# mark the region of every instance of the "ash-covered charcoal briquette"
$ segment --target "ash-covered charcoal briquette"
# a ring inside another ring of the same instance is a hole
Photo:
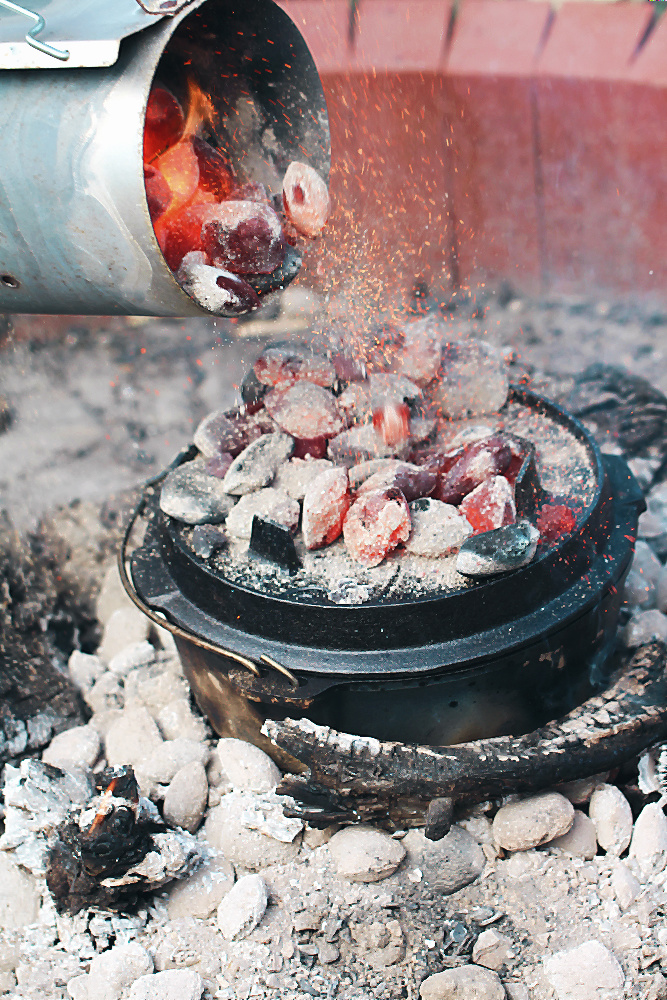
[[[252,521],[249,552],[279,565],[293,573],[297,572],[301,565],[291,530],[284,525],[255,514]]]
[[[393,461],[381,470],[374,473],[360,485],[359,495],[374,490],[392,488],[397,488],[402,492],[408,502],[413,501],[421,497],[426,497],[433,493],[438,482],[438,477],[436,473],[426,468],[408,463]]]
[[[394,447],[401,445],[410,438],[410,412],[406,403],[387,402],[373,408],[372,423],[374,428],[387,446]]]
[[[222,482],[223,488],[226,492],[235,496],[247,494],[266,486],[272,481],[280,464],[288,459],[293,452],[294,442],[292,436],[279,432],[265,434],[249,444],[234,460]]]
[[[362,424],[343,431],[328,441],[328,456],[337,464],[350,467],[366,461],[381,458],[389,458],[398,454],[403,454],[408,449],[396,448],[386,445],[375,431],[372,424]]]
[[[407,540],[411,529],[411,523],[408,505],[402,493],[394,488],[369,492],[358,498],[350,508],[344,520],[343,531],[345,544],[352,558],[368,567],[379,565],[388,553],[394,550],[398,544]]]
[[[192,533],[191,542],[192,548],[196,555],[204,559],[208,559],[213,554],[223,548],[227,545],[227,536],[225,532],[209,524],[204,524],[195,526]]]
[[[431,498],[415,499],[410,505],[410,513],[412,528],[409,538],[405,541],[405,551],[414,555],[430,557],[441,557],[457,551],[472,533],[472,526],[456,507]]]
[[[403,346],[398,356],[396,366],[400,373],[420,386],[425,387],[438,375],[442,357],[442,343],[447,331],[444,321],[438,316],[432,314],[403,326]]]
[[[516,517],[516,510],[513,489],[503,476],[495,476],[488,479],[466,496],[460,505],[459,509],[473,527],[475,534],[488,531],[515,523]]]
[[[461,454],[447,471],[443,470],[434,494],[437,499],[447,503],[458,504],[475,488],[493,476],[504,474],[510,464],[511,454],[509,443],[499,435],[464,447]]]
[[[194,433],[193,442],[205,458],[217,456],[225,452],[230,453],[234,457],[240,453],[251,441],[261,436],[261,431],[258,425],[249,422],[242,419],[232,419],[226,412],[219,410],[210,413],[200,422]]]
[[[231,453],[227,452],[222,452],[205,459],[204,463],[204,467],[207,473],[216,477],[222,480],[226,475],[233,461],[233,457]]]
[[[273,487],[267,487],[248,494],[242,497],[227,516],[226,527],[228,534],[238,539],[249,539],[251,535],[253,518],[256,515],[266,520],[270,520],[282,525],[292,532],[296,532],[299,521],[300,510],[298,502],[282,491]]]
[[[339,433],[344,426],[335,398],[330,390],[309,381],[301,380],[286,388],[275,388],[264,397],[265,408],[281,429],[295,438],[310,439],[321,437],[331,437]]]
[[[304,380],[331,390],[336,380],[336,370],[328,359],[314,354],[310,351],[297,345],[281,346],[275,345],[264,350],[254,363],[253,370],[260,383],[273,388],[286,388],[299,381]]]
[[[511,571],[527,565],[533,558],[536,552],[540,534],[537,528],[525,519],[514,524],[478,534],[466,540],[459,551],[456,563],[457,572],[467,576],[483,577]]]
[[[507,365],[503,356],[497,349],[481,340],[451,340],[443,344],[441,369],[438,377],[429,388],[428,396],[439,408],[443,415],[453,419],[473,414],[496,413],[506,402],[509,390],[509,378]]]
[[[334,467],[333,463],[326,459],[305,459],[294,457],[279,467],[273,485],[277,488],[283,490],[296,500],[302,500],[310,484],[322,473]]]
[[[302,534],[307,549],[312,550],[331,544],[342,532],[344,519],[350,505],[350,500],[348,474],[346,468],[336,467],[323,472],[309,484],[304,496],[302,519]]]
[[[224,520],[235,502],[224,486],[224,482],[207,472],[201,459],[185,463],[168,474],[162,486],[159,501],[161,510],[167,515],[187,524],[216,523]]]
[[[253,201],[227,201],[209,208],[202,229],[202,242],[204,250],[214,265],[237,274],[270,274],[282,263],[285,253],[280,219],[270,206]]]
[[[422,391],[414,382],[402,375],[380,372],[373,372],[369,377],[369,383],[372,409],[374,409],[389,403],[404,403],[418,400],[422,395]]]
[[[326,224],[330,210],[330,199],[326,184],[314,168],[300,161],[293,161],[288,167],[283,182],[283,204],[287,216],[301,234],[310,238],[318,236]]]
[[[243,314],[258,308],[261,303],[254,289],[240,276],[215,266],[209,266],[204,253],[190,252],[183,258],[177,276],[182,288],[200,304],[214,312],[235,315]]]

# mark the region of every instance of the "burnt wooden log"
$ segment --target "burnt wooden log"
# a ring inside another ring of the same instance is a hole
[[[642,647],[606,690],[585,702],[565,716],[527,735],[515,737],[504,736],[446,747],[411,745],[343,734],[304,720],[267,721],[263,729],[273,742],[308,768],[302,774],[285,776],[278,790],[306,804],[296,811],[313,823],[387,818],[405,825],[424,825],[424,812],[431,800],[449,798],[461,806],[517,792],[534,792],[577,778],[612,769],[667,738],[667,648],[660,642]]]

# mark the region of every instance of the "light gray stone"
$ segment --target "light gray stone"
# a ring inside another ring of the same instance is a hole
[[[574,818],[574,810],[572,804],[562,795],[556,792],[545,792],[502,806],[493,820],[493,831],[495,842],[505,850],[514,851],[526,850],[542,845],[567,832],[572,825]]]
[[[582,858],[588,861],[595,857],[597,850],[596,828],[592,820],[580,810],[575,810],[573,823],[569,831],[559,837],[555,838],[550,842],[550,846],[561,850],[569,856]]]
[[[114,559],[105,572],[101,588],[96,601],[96,616],[101,625],[105,626],[115,611],[121,609],[136,608],[126,593],[121,581],[116,559]]]
[[[651,870],[655,873],[662,871],[667,863],[667,819],[660,804],[656,802],[646,805],[635,821],[629,849],[629,856],[636,858],[643,870]]]
[[[631,566],[631,572],[635,573],[643,577],[653,585],[657,584],[658,578],[661,571],[662,565],[649,544],[643,540],[638,540],[635,544],[635,550]]]
[[[222,774],[226,775],[232,788],[243,791],[252,791],[258,793],[273,791],[279,783],[282,776],[280,770],[268,754],[255,745],[239,739],[229,738],[221,738],[218,742],[215,752]]]
[[[420,995],[423,1000],[505,1000],[505,991],[497,974],[491,970],[474,965],[462,966],[431,975],[420,984]]]
[[[227,493],[235,495],[244,495],[267,486],[273,479],[279,466],[291,456],[294,446],[293,438],[281,432],[264,435],[253,442],[235,458],[223,480],[222,484]]]
[[[473,948],[472,957],[474,963],[495,971],[500,971],[505,963],[512,945],[511,939],[494,928],[486,928],[478,937]]]
[[[629,621],[623,633],[623,642],[627,648],[635,648],[655,640],[667,641],[667,615],[656,609],[641,611]]]
[[[88,692],[99,678],[105,673],[106,667],[98,656],[84,653],[75,649],[71,654],[68,661],[68,670],[71,680],[80,691],[84,693]]]
[[[559,784],[553,789],[559,792],[567,798],[575,805],[580,805],[588,803],[594,790],[598,785],[606,782],[608,777],[608,772],[605,772]]]
[[[410,862],[415,854],[415,864],[422,870],[425,883],[444,895],[449,895],[474,882],[483,872],[485,865],[485,855],[477,839],[469,832],[456,823],[444,838],[435,842],[427,840],[421,831],[411,831],[410,852]]]
[[[298,502],[293,499],[285,491],[271,487],[267,487],[241,497],[227,517],[226,526],[229,535],[242,539],[250,539],[252,530],[253,519],[255,515],[275,522],[295,532],[298,526],[300,510]]]
[[[153,754],[142,762],[137,768],[148,782],[165,785],[169,783],[182,768],[191,763],[196,762],[205,766],[209,760],[210,752],[207,746],[199,741],[181,737],[171,740],[165,740]]]
[[[234,793],[223,797],[219,804],[208,811],[205,822],[205,835],[211,847],[219,851],[234,864],[255,871],[277,864],[285,864],[295,860],[300,848],[301,837],[298,833],[291,842],[280,841],[256,829],[251,829],[243,823],[244,796]],[[247,806],[253,806],[253,796],[247,796]]]
[[[198,972],[186,969],[174,969],[156,973],[150,976],[143,976],[136,981],[128,993],[128,1000],[200,1000],[204,990],[204,983]]]
[[[173,740],[179,738],[185,738],[202,742],[207,736],[207,728],[204,719],[192,711],[189,701],[185,698],[176,698],[159,709],[155,717],[161,732],[165,740]]]
[[[132,670],[150,663],[155,659],[155,649],[147,639],[127,646],[113,657],[109,663],[109,669],[111,673],[124,677]]]
[[[624,795],[615,785],[603,784],[597,787],[591,797],[589,808],[589,816],[595,825],[598,844],[608,853],[618,856],[628,847],[632,834],[633,823],[630,805]]]
[[[160,496],[160,508],[167,515],[187,524],[218,523],[224,520],[233,506],[234,501],[224,487],[223,481],[207,472],[202,461],[192,461],[186,463],[169,473],[162,486]]]
[[[110,766],[117,767],[127,764],[138,766],[159,749],[163,741],[157,725],[145,707],[138,706],[125,709],[117,720],[109,727],[105,739],[105,755]]]
[[[175,883],[169,892],[167,903],[168,914],[171,920],[187,917],[193,917],[205,919],[216,910],[222,900],[234,885],[235,873],[232,864],[226,859],[218,855],[201,865],[189,878]]]
[[[118,608],[111,615],[104,628],[102,642],[96,653],[103,662],[108,664],[114,657],[128,646],[148,639],[150,628],[150,621],[136,606]]]
[[[134,670],[125,678],[124,689],[125,699],[128,704],[134,701],[144,704],[155,719],[161,710],[175,701],[188,701],[189,691],[187,684],[180,671],[176,668],[178,661],[173,658],[168,658],[166,663],[161,661]],[[173,739],[186,734],[177,732]]]
[[[219,905],[217,911],[217,924],[224,938],[230,940],[244,936],[258,925],[265,913],[268,902],[268,895],[266,883],[260,875],[255,874],[242,877],[232,888]]]
[[[624,586],[624,599],[630,606],[646,610],[655,607],[656,603],[657,591],[655,583],[651,580],[637,572],[631,570],[627,575]]]
[[[615,864],[611,872],[610,883],[611,889],[616,900],[621,910],[626,910],[634,901],[637,897],[641,889],[641,884],[634,874],[631,872],[625,863],[619,860]]]
[[[84,695],[84,700],[95,714],[113,711],[122,710],[125,699],[123,688],[120,679],[115,675],[105,672]]]
[[[163,805],[163,816],[168,825],[184,828],[193,834],[200,825],[206,808],[208,796],[208,784],[203,764],[195,760],[187,764],[179,770],[170,783],[165,793]]]
[[[597,940],[590,940],[576,947],[557,952],[544,960],[544,972],[555,993],[558,1000],[621,1000],[624,996],[623,986],[625,977],[621,966],[613,953]]]
[[[56,735],[42,754],[42,760],[46,763],[68,770],[79,767],[92,767],[98,758],[101,748],[101,741],[98,732],[89,725],[70,728]]]
[[[85,983],[85,988],[88,1000],[119,1000],[123,991],[130,987],[138,978],[153,972],[153,961],[149,953],[137,941],[122,945],[118,945],[94,957]]]
[[[390,836],[370,826],[365,825],[349,826],[335,834],[328,843],[328,847],[338,872],[342,877],[355,882],[374,882],[382,880],[395,872],[406,854],[405,849],[401,843]]]
[[[36,921],[38,917],[40,900],[40,892],[35,878],[23,869],[16,865],[5,851],[0,851],[0,929],[7,930],[18,928]]]

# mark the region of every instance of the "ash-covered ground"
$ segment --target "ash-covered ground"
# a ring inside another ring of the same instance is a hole
[[[463,998],[526,1000],[657,1000],[667,997],[667,822],[659,805],[646,814],[634,764],[495,820],[500,802],[479,807],[442,843],[428,844],[419,830],[364,843],[310,830],[290,836],[272,796],[272,772],[267,762],[244,763],[243,749],[219,742],[190,704],[174,649],[139,622],[111,625],[114,613],[128,609],[111,575],[96,610],[91,610],[111,558],[109,534],[95,515],[110,497],[158,472],[185,443],[202,416],[236,401],[236,389],[261,345],[318,322],[311,304],[293,293],[276,320],[256,319],[241,327],[206,321],[113,321],[93,328],[82,319],[58,342],[35,337],[7,342],[0,355],[0,393],[5,405],[0,445],[0,504],[20,531],[33,529],[45,514],[70,545],[66,566],[87,599],[86,654],[69,662],[90,720],[54,740],[43,755],[50,763],[133,764],[170,825],[191,828],[199,850],[219,851],[200,872],[146,898],[133,915],[120,916],[92,907],[73,917],[56,914],[26,832],[22,866],[9,837],[0,853],[0,992],[30,1000],[149,1000],[161,998],[400,1000]],[[624,641],[636,647],[662,629],[667,640],[667,548],[667,493],[659,486],[667,443],[666,409],[645,383],[601,370],[582,381],[580,374],[592,364],[617,366],[667,391],[667,312],[610,301],[556,298],[532,302],[504,290],[485,299],[461,299],[452,312],[452,333],[472,332],[514,352],[515,374],[573,405],[596,427],[605,448],[626,453],[651,499],[630,593],[634,616]],[[550,840],[577,819],[561,843],[529,846],[538,813]],[[22,807],[16,791],[6,822]],[[91,501],[57,513],[54,509],[78,500]],[[244,889],[224,903],[234,881]],[[76,648],[81,638],[73,629],[66,640]]]

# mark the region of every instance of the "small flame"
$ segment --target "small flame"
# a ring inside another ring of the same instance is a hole
[[[110,801],[113,795],[118,779],[114,777],[109,785],[105,790],[101,798],[99,808],[93,821],[87,833],[89,835],[101,824],[110,811]]]
[[[183,138],[196,135],[203,124],[207,124],[215,132],[217,114],[210,96],[204,92],[193,79],[189,78],[187,83],[188,89],[188,109]]]

